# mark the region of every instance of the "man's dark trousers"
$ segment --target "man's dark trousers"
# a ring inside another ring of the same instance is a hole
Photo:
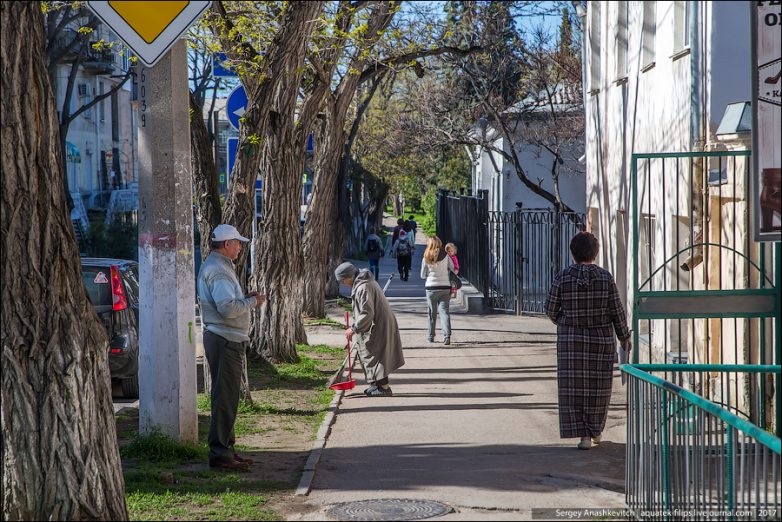
[[[234,444],[235,440],[234,427],[241,392],[242,364],[246,349],[246,343],[231,342],[218,335],[206,330],[203,336],[205,353],[210,369],[211,381],[211,421],[208,439],[210,462],[221,461],[234,461]]]

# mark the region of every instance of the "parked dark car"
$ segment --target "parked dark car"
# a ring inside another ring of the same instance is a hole
[[[112,380],[120,380],[124,397],[137,398],[139,393],[138,374],[139,341],[138,336],[139,298],[139,283],[138,264],[134,261],[99,258],[81,258],[83,281],[92,304],[108,333],[109,340],[108,357]]]

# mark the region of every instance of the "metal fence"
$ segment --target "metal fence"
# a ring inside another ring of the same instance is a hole
[[[549,209],[520,209],[516,212],[519,216],[520,257],[521,262],[519,290],[520,294],[518,313],[545,313],[545,302],[552,282],[557,273],[573,263],[569,248],[570,240],[585,227],[585,214],[570,212],[559,212]]]
[[[773,415],[776,404],[767,400],[764,384],[770,376],[781,372],[778,365],[734,365],[634,364],[620,367],[629,378],[626,459],[626,500],[628,508],[641,520],[713,519],[718,520],[779,520],[781,515],[782,487],[780,471],[780,439],[752,422],[752,411]],[[741,382],[742,400],[736,401],[724,396],[732,391],[731,381]]]
[[[585,217],[582,213],[558,212],[552,209],[524,209],[519,204],[514,212],[488,211],[488,191],[480,191],[478,196],[456,196],[441,192],[438,197],[437,220],[438,236],[445,242],[454,242],[459,248],[460,274],[484,294],[487,307],[499,311],[540,314],[545,312],[544,305],[552,280],[558,272],[571,264],[569,243],[573,236],[584,228]]]
[[[479,191],[478,196],[455,196],[441,190],[438,194],[436,211],[437,217],[437,236],[445,243],[452,242],[458,246],[458,255],[460,266],[460,275],[467,280],[477,289],[485,295],[489,286],[488,249],[488,232],[487,228],[488,216],[488,191]]]

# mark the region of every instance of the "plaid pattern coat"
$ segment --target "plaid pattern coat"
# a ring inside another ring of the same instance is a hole
[[[630,337],[625,314],[613,276],[607,271],[595,265],[574,264],[560,272],[554,279],[546,304],[547,315],[557,326],[557,368],[560,436],[566,438],[596,436],[603,432],[611,397],[613,364],[616,347],[615,334],[622,342]]]

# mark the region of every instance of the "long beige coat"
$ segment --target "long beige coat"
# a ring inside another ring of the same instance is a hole
[[[369,270],[360,270],[355,279],[351,294],[353,310],[353,322],[352,327],[357,334],[354,338],[355,346],[364,364],[369,382],[374,382],[384,378],[405,364],[401,340],[396,318],[381,288]]]

